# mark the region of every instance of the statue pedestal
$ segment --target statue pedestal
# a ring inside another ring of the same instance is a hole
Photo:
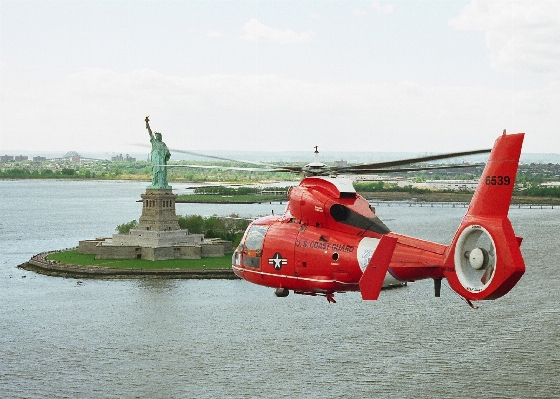
[[[175,203],[177,195],[173,194],[171,190],[153,189],[147,188],[145,194],[140,195],[143,201],[142,215],[139,219],[138,230],[167,231],[180,230],[175,208]]]
[[[166,189],[155,189],[147,188],[146,193],[141,195],[143,202],[142,214],[136,229],[131,229],[128,234],[114,234],[111,238],[86,241],[80,241],[79,252],[95,254],[96,258],[107,259],[131,259],[135,258],[151,260],[178,259],[199,259],[203,257],[220,257],[231,250],[231,242],[212,239],[205,239],[203,234],[189,234],[187,230],[180,229],[175,208],[175,203],[177,195]]]
[[[187,230],[181,230],[178,221],[175,208],[175,203],[177,195],[173,194],[171,190],[146,188],[146,193],[141,195],[143,202],[142,216],[139,219],[139,224],[135,229],[131,229],[128,235],[118,234],[114,235],[112,241],[113,245],[133,245],[152,248],[182,244],[201,244],[204,240],[203,234],[189,234]]]

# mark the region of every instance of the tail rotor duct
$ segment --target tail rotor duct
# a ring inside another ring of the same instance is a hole
[[[478,292],[482,291],[489,285],[493,278],[497,261],[496,247],[493,239],[489,232],[483,227],[478,225],[470,225],[461,232],[456,245],[454,257],[457,276],[460,282],[465,289],[471,292]]]

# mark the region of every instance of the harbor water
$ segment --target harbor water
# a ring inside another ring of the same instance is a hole
[[[81,239],[112,235],[117,225],[136,219],[141,215],[140,194],[145,191],[146,182],[25,180],[0,182],[0,398],[477,398],[554,398],[560,391],[560,291],[557,285],[560,263],[560,209],[511,209],[510,218],[518,236],[523,237],[522,250],[528,269],[518,285],[507,295],[499,300],[478,302],[476,311],[443,284],[441,298],[434,298],[432,281],[411,282],[407,287],[383,291],[378,301],[363,302],[358,293],[336,294],[337,304],[329,304],[325,298],[290,294],[287,298],[275,298],[272,290],[239,280],[78,280],[44,276],[16,268],[36,253],[76,246]],[[449,244],[466,209],[376,205],[378,215],[393,231]],[[249,205],[177,204],[177,214],[254,217],[283,211],[285,203]]]

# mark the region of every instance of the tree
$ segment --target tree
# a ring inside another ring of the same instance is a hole
[[[199,215],[187,215],[184,217],[180,216],[178,222],[181,229],[185,229],[189,231],[189,233],[196,234],[204,234],[204,218]]]
[[[75,174],[75,170],[71,168],[64,168],[61,170],[61,174],[65,176],[71,176]]]
[[[117,230],[119,234],[128,234],[132,228],[133,229],[136,228],[138,224],[137,220],[132,220],[132,221],[117,226],[116,229]]]
[[[186,229],[193,234],[204,234],[205,237],[210,238],[218,238],[230,241],[232,241],[234,247],[238,246],[243,234],[250,222],[248,219],[240,218],[235,214],[233,214],[228,217],[219,217],[215,215],[210,217],[203,217],[199,215],[186,215],[185,217],[179,216],[179,225],[182,229]]]

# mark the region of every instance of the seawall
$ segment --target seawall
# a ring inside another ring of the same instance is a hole
[[[170,269],[133,269],[111,268],[91,265],[87,266],[60,263],[55,261],[50,261],[45,258],[51,252],[44,252],[34,256],[28,261],[18,266],[19,268],[45,275],[68,278],[115,279],[138,279],[147,278],[152,279],[156,278],[169,279],[238,279],[231,268],[219,269],[204,269],[192,270]]]

